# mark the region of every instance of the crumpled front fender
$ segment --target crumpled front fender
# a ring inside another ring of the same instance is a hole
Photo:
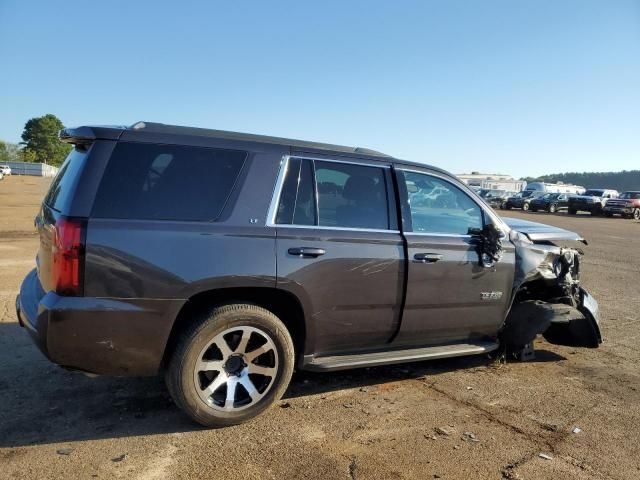
[[[512,349],[519,349],[533,341],[538,334],[542,334],[549,343],[578,347],[598,347],[602,342],[598,306],[594,298],[579,285],[579,267],[582,251],[572,248],[560,247],[549,242],[535,243],[525,234],[512,230],[509,233],[509,239],[515,247],[516,255],[516,267],[509,311],[500,333],[501,342]]]

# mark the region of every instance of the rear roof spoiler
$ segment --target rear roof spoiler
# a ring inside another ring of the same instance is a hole
[[[61,142],[77,145],[88,145],[92,143],[97,139],[118,140],[122,134],[126,127],[122,126],[80,126],[82,127],[70,128],[65,128],[60,130],[58,136]]]

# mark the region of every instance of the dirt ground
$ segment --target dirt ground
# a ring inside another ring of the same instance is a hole
[[[32,222],[49,181],[44,179],[13,176],[0,181],[0,478],[115,478],[140,479],[191,478],[424,479],[428,478],[463,479],[623,479],[640,478],[640,294],[640,224],[629,220],[513,212],[509,215],[549,223],[580,232],[590,241],[583,266],[583,283],[600,302],[605,342],[599,349],[572,349],[537,341],[537,359],[529,363],[494,364],[484,356],[366,369],[330,374],[297,373],[285,398],[264,415],[247,424],[219,430],[200,429],[175,408],[159,378],[90,378],[62,370],[46,361],[17,323],[13,304],[21,279],[34,265],[37,242]]]

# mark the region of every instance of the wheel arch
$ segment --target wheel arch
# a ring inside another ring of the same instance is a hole
[[[221,305],[237,303],[252,304],[266,309],[278,317],[285,325],[293,340],[296,360],[303,354],[306,340],[306,329],[304,311],[299,299],[293,294],[284,290],[270,287],[228,287],[202,291],[188,298],[176,317],[174,321],[165,347],[160,369],[165,368],[175,349],[180,332],[194,321],[195,313]]]

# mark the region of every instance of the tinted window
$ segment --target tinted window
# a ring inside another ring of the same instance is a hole
[[[624,199],[640,199],[640,192],[625,192],[621,194],[619,198]]]
[[[470,228],[483,228],[482,209],[465,193],[457,187],[447,181],[430,175],[411,172],[405,172],[404,175],[408,193],[413,231],[420,233],[468,234]]]
[[[287,170],[281,193],[279,205],[276,217],[276,223],[281,224],[315,225],[316,221],[316,210],[313,185],[313,174],[311,160],[290,159]]]
[[[384,170],[382,168],[330,162],[315,161],[315,173],[317,188],[319,225],[350,228],[389,229],[389,218]]]
[[[602,190],[590,190],[592,189],[585,191],[584,196],[597,196],[599,197],[603,195],[604,191]]]
[[[69,154],[55,177],[43,202],[54,209],[64,213],[68,208],[79,175],[87,155],[87,151],[78,150],[74,148]]]
[[[121,143],[116,146],[105,171],[95,199],[92,216],[102,218],[182,220],[187,221],[213,221],[220,215],[238,177],[246,156],[246,152],[184,146],[131,143]]]

